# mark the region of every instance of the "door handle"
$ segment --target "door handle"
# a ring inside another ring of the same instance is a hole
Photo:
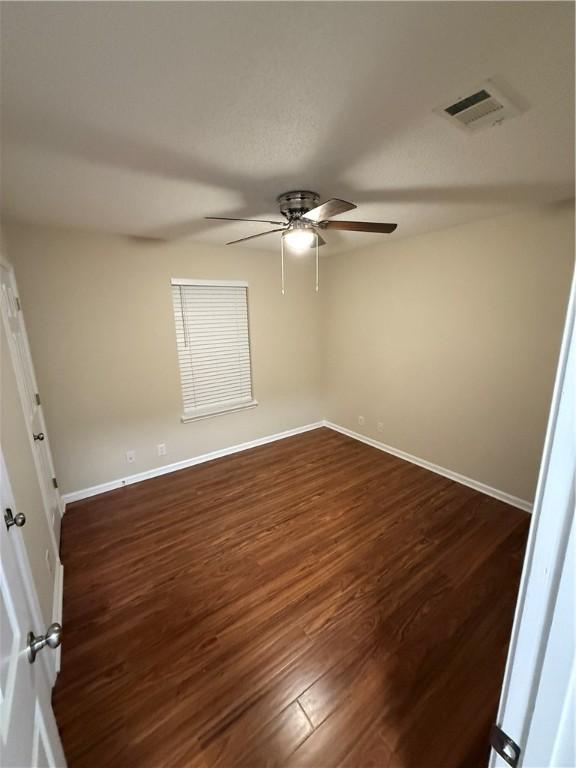
[[[45,635],[41,635],[35,636],[32,631],[29,632],[27,638],[28,643],[27,648],[28,659],[30,663],[34,663],[37,653],[47,645],[51,648],[54,649],[60,646],[62,638],[62,626],[58,623],[53,623],[48,628]]]
[[[44,433],[42,432],[40,432],[36,434],[33,433],[33,437],[35,441],[44,441],[45,437]]]
[[[24,513],[18,513],[14,516],[10,508],[5,508],[4,515],[4,519],[6,526],[9,531],[12,526],[22,527],[25,524],[26,520]]]

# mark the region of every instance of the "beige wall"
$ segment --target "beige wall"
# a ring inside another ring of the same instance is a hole
[[[64,494],[325,418],[438,465],[524,499],[533,499],[574,257],[574,206],[563,204],[471,224],[322,259],[321,296],[314,294],[311,260],[289,260],[287,296],[279,295],[279,263],[275,255],[243,249],[231,250],[179,242],[161,244],[52,228],[12,225],[6,228],[8,255],[15,267],[59,480]],[[255,395],[260,404],[253,409],[181,425],[181,405],[169,281],[171,277],[243,279],[250,283],[250,317]],[[136,450],[136,463],[126,464],[125,451]],[[168,445],[166,457],[156,456],[157,443]],[[367,419],[364,428],[358,425],[359,414]]]
[[[36,470],[28,433],[28,429],[22,407],[3,323],[0,322],[0,440],[12,491],[17,507],[17,511],[26,514],[26,523],[21,531],[25,543],[32,574],[36,587],[42,616],[47,626],[53,621],[54,577],[53,547],[48,524],[44,510],[42,495]],[[47,551],[52,559],[52,573],[48,569],[46,559]],[[40,631],[42,627],[35,627],[36,631]]]
[[[8,258],[14,264],[59,482],[64,494],[211,451],[313,422],[322,417],[320,404],[319,297],[315,293],[311,260],[292,260],[288,268],[288,293],[282,298],[279,282],[279,257],[251,250],[205,247],[181,241],[165,244],[51,228],[11,225],[5,228]],[[180,423],[181,405],[170,283],[170,277],[248,280],[254,393],[259,404],[256,408],[184,424]],[[155,445],[166,442],[168,454],[158,458]],[[136,450],[136,463],[126,463],[125,451]]]
[[[574,260],[574,204],[564,204],[530,210],[526,212],[378,245],[372,248],[331,257],[323,294],[323,333],[325,418],[428,461],[526,500],[533,500]],[[358,415],[367,419],[364,428],[358,425]],[[377,421],[383,422],[383,431],[377,431]]]

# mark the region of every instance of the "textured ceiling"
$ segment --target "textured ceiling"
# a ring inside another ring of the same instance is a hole
[[[399,222],[393,236],[328,233],[329,251],[370,244],[378,237],[399,237],[502,213],[521,205],[563,199],[573,195],[574,97],[573,3],[544,2],[329,2],[2,3],[2,206],[9,217],[143,236],[187,237],[214,244],[260,231],[258,224],[221,224],[203,221],[205,215],[277,217],[276,195],[293,188],[315,189],[324,198],[335,196],[355,201],[359,209],[344,217]],[[431,112],[436,106],[468,89],[491,76],[528,109],[524,114],[498,127],[466,134]],[[277,248],[276,235],[252,242],[249,247]]]

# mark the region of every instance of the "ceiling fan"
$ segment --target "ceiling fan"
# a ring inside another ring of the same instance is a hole
[[[228,242],[227,245],[241,242],[277,232],[282,232],[282,238],[288,245],[297,251],[316,246],[316,234],[318,237],[318,245],[324,245],[326,242],[317,231],[330,229],[339,230],[389,234],[397,228],[397,224],[351,221],[331,221],[332,217],[357,208],[355,204],[336,198],[330,199],[319,205],[320,196],[316,193],[308,191],[292,191],[281,195],[276,199],[281,213],[287,221],[278,221],[211,216],[205,218],[211,220],[247,221],[281,225],[277,228]]]
[[[317,193],[309,191],[292,191],[280,195],[277,199],[281,214],[286,221],[279,221],[211,216],[205,218],[211,220],[260,222],[279,226],[269,230],[228,242],[227,245],[243,242],[277,232],[281,232],[282,293],[284,293],[284,245],[297,252],[303,252],[307,249],[316,247],[316,288],[318,292],[318,247],[327,244],[319,230],[338,230],[389,234],[396,230],[398,224],[353,221],[331,220],[334,216],[357,208],[355,204],[336,198],[330,199],[319,205],[320,197]]]

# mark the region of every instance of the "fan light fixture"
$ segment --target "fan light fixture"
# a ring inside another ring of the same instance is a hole
[[[303,226],[287,230],[282,236],[285,243],[290,249],[298,252],[302,252],[313,247],[316,243],[316,232],[310,227]]]
[[[283,221],[264,219],[249,219],[230,217],[209,216],[205,218],[212,220],[256,222],[275,225],[274,229],[254,234],[228,242],[227,245],[243,242],[274,233],[281,233],[281,283],[282,295],[285,291],[284,246],[294,252],[303,254],[311,249],[315,250],[316,279],[315,284],[316,292],[319,287],[319,264],[318,249],[327,243],[319,231],[334,229],[355,232],[392,233],[397,228],[397,224],[354,221],[332,220],[333,217],[356,208],[356,205],[338,198],[332,198],[321,204],[317,192],[298,190],[282,194],[277,199]]]
[[[315,247],[316,278],[315,285],[316,293],[319,289],[319,264],[318,257],[319,237],[317,231],[310,223],[297,219],[293,219],[290,223],[287,229],[282,232],[281,239],[281,290],[283,295],[285,291],[284,245],[286,244],[291,250],[301,254]]]

